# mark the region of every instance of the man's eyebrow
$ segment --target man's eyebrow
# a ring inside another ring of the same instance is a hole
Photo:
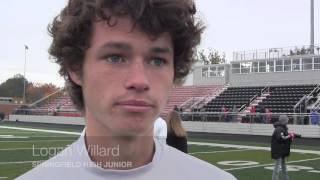
[[[106,48],[111,48],[123,50],[129,51],[127,50],[132,50],[132,46],[126,43],[120,42],[107,42],[109,43],[105,43],[101,48],[101,49]]]
[[[170,54],[174,53],[171,51],[173,50],[167,47],[153,47],[152,49],[151,47],[151,52],[154,53],[159,53]]]
[[[133,48],[130,44],[122,42],[108,42],[103,45],[102,46],[100,49],[109,48],[117,49],[121,50],[128,51],[132,50]],[[168,54],[172,54],[173,52],[171,48],[165,47],[152,47],[150,50],[150,52],[155,53]]]

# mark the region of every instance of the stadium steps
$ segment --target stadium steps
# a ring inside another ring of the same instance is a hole
[[[254,106],[256,106],[265,99],[269,96],[270,96],[270,92],[264,92],[266,93],[262,93],[262,95],[257,97],[252,103],[251,101],[251,104],[245,108],[242,112],[246,114],[250,113],[250,109]]]
[[[216,93],[216,92],[220,90],[225,86],[219,85],[202,85],[198,86],[184,86],[174,87],[169,93],[168,103],[167,104],[163,111],[162,111],[160,116],[165,117],[168,112],[172,110],[176,104],[179,108],[185,108],[181,106],[187,101],[195,97],[199,98],[203,98]]]

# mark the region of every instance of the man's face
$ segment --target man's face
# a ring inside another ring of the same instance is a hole
[[[86,52],[81,76],[71,72],[71,77],[74,82],[82,86],[85,104],[85,115],[88,123],[95,123],[104,128],[109,135],[129,136],[136,135],[151,135],[154,121],[166,104],[169,90],[173,83],[174,70],[173,57],[173,46],[171,37],[168,33],[164,33],[156,39],[150,39],[150,36],[141,31],[137,25],[133,30],[130,18],[117,18],[117,25],[112,27],[108,26],[106,22],[98,22],[94,24],[93,31],[90,43],[90,47]]]

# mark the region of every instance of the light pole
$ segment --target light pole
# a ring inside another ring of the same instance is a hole
[[[24,45],[25,49],[24,47],[25,51],[25,55],[24,68],[24,73],[23,78],[24,76],[23,89],[23,104],[27,103],[26,102],[26,79],[25,75],[26,71],[26,65],[27,51],[29,49],[27,45]]]
[[[313,54],[314,54],[314,0],[310,0],[311,9],[310,12],[311,12],[310,19],[311,21],[310,26],[311,24],[310,31],[310,51],[311,49],[310,53]]]

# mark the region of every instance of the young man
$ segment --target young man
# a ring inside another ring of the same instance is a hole
[[[169,90],[175,84],[181,83],[190,70],[194,49],[199,42],[203,26],[194,19],[195,7],[191,0],[70,0],[67,6],[55,20],[50,28],[53,41],[49,51],[61,67],[60,72],[65,78],[73,101],[79,110],[83,112],[87,123],[82,135],[76,142],[56,156],[22,176],[18,179],[105,179],[120,180],[195,179],[212,179],[227,180],[235,179],[232,175],[194,157],[187,155],[153,139],[153,124],[166,104]]]

